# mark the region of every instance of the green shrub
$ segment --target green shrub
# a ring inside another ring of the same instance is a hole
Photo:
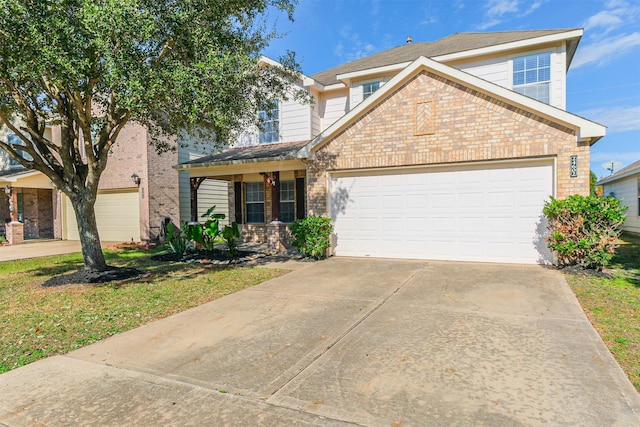
[[[188,224],[185,224],[182,229],[178,227],[172,223],[167,223],[167,232],[166,239],[172,252],[176,253],[183,254],[187,251],[188,245],[189,240],[186,235],[186,228]]]
[[[547,217],[550,234],[547,239],[548,247],[556,253],[559,266],[578,265],[587,268],[601,269],[609,263],[614,254],[620,232],[619,227],[625,219],[624,213],[627,208],[621,205],[619,200],[612,197],[603,197],[572,195],[563,200],[559,200],[552,197],[550,201],[545,202],[543,213]]]
[[[221,234],[226,243],[230,255],[235,256],[238,251],[237,244],[240,234],[237,222],[233,221],[230,225],[225,225],[223,229]]]
[[[296,220],[290,225],[290,229],[295,239],[292,243],[298,250],[301,253],[313,258],[318,259],[324,258],[330,245],[330,237],[333,230],[330,218],[317,217],[310,216],[301,220]]]

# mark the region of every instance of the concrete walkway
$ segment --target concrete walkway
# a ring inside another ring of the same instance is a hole
[[[563,277],[554,270],[532,266],[336,258],[309,264],[290,274],[62,356],[52,357],[0,375],[0,423],[8,426],[237,425],[365,425],[369,426],[454,425],[518,426],[524,425],[640,426],[640,398],[584,315]]]
[[[5,246],[0,246],[0,262],[14,260],[32,258],[55,255],[72,253],[81,251],[81,246],[79,241],[61,240],[28,240],[21,244]],[[103,248],[104,248],[117,242],[100,242]]]

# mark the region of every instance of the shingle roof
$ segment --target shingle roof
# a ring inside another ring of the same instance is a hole
[[[639,160],[623,168],[607,177],[604,178],[597,183],[598,185],[610,182],[637,172],[640,173],[640,160]]]
[[[4,170],[0,170],[0,178],[11,178],[15,176],[19,176],[25,173],[30,172],[30,170],[21,166],[13,168]]]
[[[461,52],[529,39],[571,31],[576,29],[555,29],[551,30],[535,30],[479,33],[459,33],[431,42],[417,42],[403,45],[374,54],[315,74],[310,77],[324,85],[328,85],[338,83],[336,75],[407,62],[411,62],[421,56],[429,58],[448,54]]]
[[[294,142],[268,144],[246,147],[236,148],[232,148],[181,164],[184,165],[209,165],[233,163],[249,163],[261,160],[269,160],[271,161],[296,159],[298,151],[306,145],[310,141],[298,141]]]

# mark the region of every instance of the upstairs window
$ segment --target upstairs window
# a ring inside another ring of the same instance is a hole
[[[272,100],[265,104],[258,112],[260,121],[259,140],[259,144],[278,142],[279,140],[279,123],[280,115],[279,102],[276,100]]]
[[[293,180],[287,181],[280,181],[280,207],[281,221],[285,223],[292,223],[295,219],[295,184]]]
[[[370,82],[368,83],[364,83],[363,86],[363,100],[365,100],[380,88],[380,82]]]
[[[246,223],[264,223],[264,186],[263,182],[250,182],[246,184],[245,190],[246,206]]]
[[[551,73],[550,58],[550,53],[543,53],[513,58],[513,90],[519,93],[546,103],[550,103],[550,77]]]
[[[9,144],[24,145],[24,141],[17,135],[13,133],[9,133],[7,136],[7,141]],[[31,156],[25,152],[21,150],[16,150],[18,154],[27,160],[32,160]],[[18,162],[12,158],[9,158],[9,167],[17,167],[22,165]]]

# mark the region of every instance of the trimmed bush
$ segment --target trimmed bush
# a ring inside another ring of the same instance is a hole
[[[548,227],[550,234],[547,239],[548,247],[556,253],[559,266],[578,265],[585,268],[600,269],[608,264],[613,256],[618,245],[618,238],[621,232],[618,227],[624,222],[626,207],[621,205],[619,200],[612,197],[603,197],[572,195],[563,200],[552,198],[544,204],[543,212],[548,220]]]
[[[296,220],[290,225],[290,229],[295,239],[292,243],[300,253],[316,259],[324,258],[330,245],[330,237],[333,230],[330,218],[318,217],[309,216],[301,220]]]

